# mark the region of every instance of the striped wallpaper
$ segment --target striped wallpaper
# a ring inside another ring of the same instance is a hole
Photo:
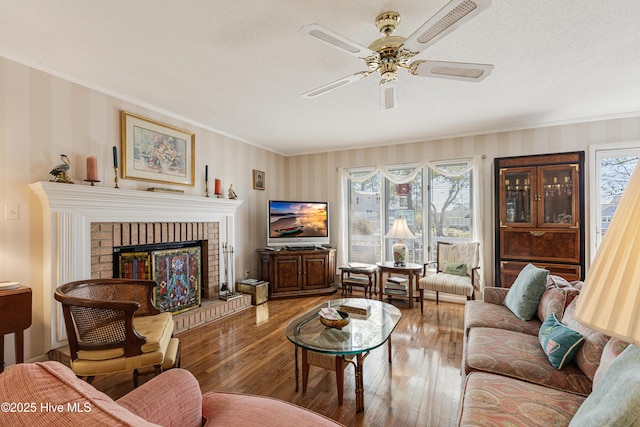
[[[487,195],[483,203],[485,236],[488,243],[483,251],[488,260],[492,259],[492,208],[492,161],[496,157],[580,150],[588,151],[590,145],[640,140],[640,114],[634,117],[594,121],[447,139],[289,157],[282,156],[158,112],[0,57],[0,206],[7,204],[19,205],[20,219],[0,221],[0,280],[18,280],[34,289],[34,313],[42,312],[42,263],[49,261],[43,259],[41,206],[27,185],[35,181],[49,180],[48,171],[59,162],[59,153],[67,154],[72,161],[71,175],[78,185],[84,185],[86,157],[92,155],[98,158],[100,186],[113,186],[112,146],[120,146],[120,111],[124,110],[196,133],[196,186],[184,189],[187,194],[204,194],[204,166],[209,165],[209,177],[222,179],[225,194],[231,182],[243,203],[239,210],[236,246],[236,275],[241,278],[247,268],[254,276],[257,272],[255,249],[265,244],[267,199],[285,199],[328,200],[337,207],[339,186],[337,168],[460,158],[480,154],[485,154],[483,187]],[[27,359],[43,355],[46,351],[37,337],[44,333],[34,314],[34,324],[27,333],[25,354]],[[266,191],[252,190],[252,169],[266,171]],[[120,179],[120,188],[144,190],[153,184]],[[337,243],[337,216],[332,215],[332,241]],[[11,363],[12,343],[7,339],[7,363]],[[487,272],[487,278],[493,278],[493,272]]]

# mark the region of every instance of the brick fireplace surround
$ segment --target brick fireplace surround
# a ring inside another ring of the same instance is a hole
[[[52,297],[57,286],[70,281],[113,276],[113,246],[204,240],[208,241],[206,286],[203,279],[203,298],[201,307],[174,315],[176,334],[251,306],[249,295],[229,301],[219,300],[219,284],[224,281],[234,283],[235,277],[223,277],[225,257],[220,257],[223,243],[234,247],[235,231],[235,211],[242,201],[163,193],[45,182],[37,182],[29,186],[41,201],[43,209],[43,312],[40,316],[51,333],[45,335],[44,348],[49,350],[64,347],[66,343],[66,334],[60,306]],[[226,271],[234,272],[231,265]]]
[[[208,250],[206,256],[207,264],[203,270],[202,285],[203,299],[217,299],[219,295],[220,262],[218,249],[219,243],[219,226],[218,222],[196,223],[175,222],[169,223],[123,223],[97,222],[91,224],[91,278],[113,278],[113,247],[193,241],[207,241]]]

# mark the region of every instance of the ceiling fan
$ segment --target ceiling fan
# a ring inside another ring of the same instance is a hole
[[[400,14],[392,11],[380,13],[376,19],[376,25],[383,36],[366,47],[360,45],[318,24],[311,24],[302,27],[299,32],[305,35],[364,61],[368,69],[337,80],[302,94],[306,98],[313,98],[327,93],[342,86],[361,80],[376,72],[380,72],[380,106],[383,111],[398,107],[397,74],[399,68],[406,69],[411,75],[477,82],[484,80],[491,72],[494,65],[488,64],[450,62],[419,59],[418,55],[442,38],[486,9],[491,5],[491,0],[452,0],[407,38],[392,35],[400,22]]]

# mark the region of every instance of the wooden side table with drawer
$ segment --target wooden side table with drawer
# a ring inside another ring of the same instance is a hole
[[[1,363],[0,367],[0,374],[4,369],[4,335],[14,333],[15,347],[15,359],[16,363],[22,363],[24,360],[24,331],[31,326],[32,320],[32,291],[29,287],[17,284],[18,288],[0,290],[0,358]]]
[[[367,297],[367,290],[369,294],[369,298],[372,298],[372,294],[374,291],[377,295],[377,266],[366,264],[355,264],[353,265],[345,265],[340,268],[341,272],[342,296],[347,296],[347,294],[351,294],[353,290],[353,286],[363,287],[364,289],[365,297]]]

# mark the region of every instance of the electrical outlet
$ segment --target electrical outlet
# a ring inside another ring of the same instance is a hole
[[[17,204],[5,204],[5,219],[8,220],[18,220],[19,218],[19,205]]]
[[[246,269],[245,272],[245,279],[251,278],[250,277],[250,275],[251,273],[249,269]]]

